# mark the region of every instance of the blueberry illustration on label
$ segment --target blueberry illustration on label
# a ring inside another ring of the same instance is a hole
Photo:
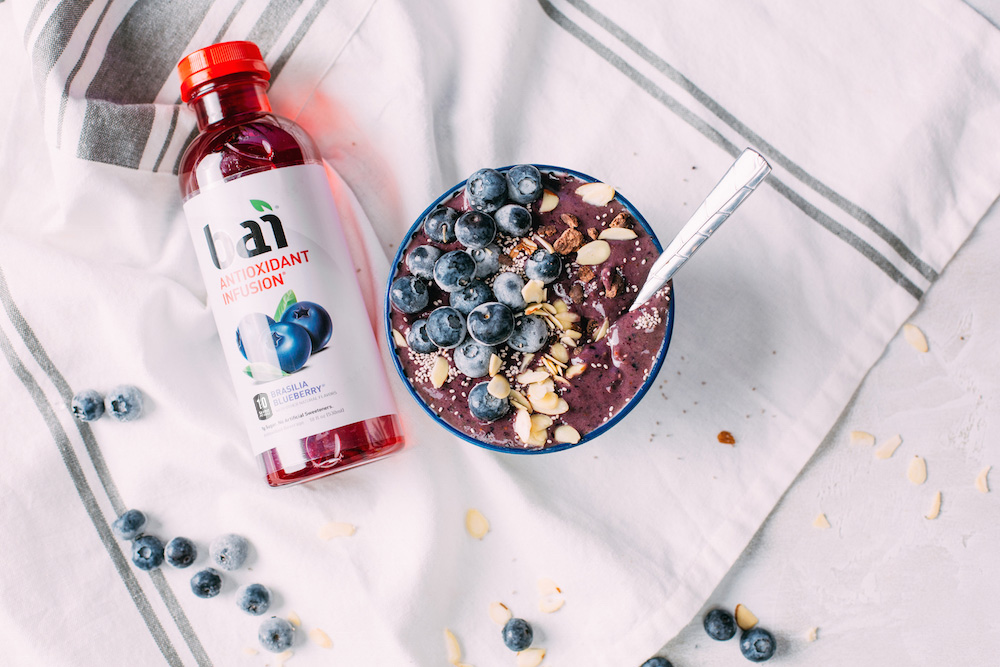
[[[304,366],[312,351],[312,342],[309,334],[304,327],[286,322],[278,322],[270,326],[270,332],[271,338],[281,370],[287,373],[294,373]]]
[[[333,326],[331,317],[325,309],[318,304],[307,301],[301,301],[289,306],[281,317],[281,321],[298,325],[306,329],[312,342],[312,352],[316,352],[326,346],[332,335]]]

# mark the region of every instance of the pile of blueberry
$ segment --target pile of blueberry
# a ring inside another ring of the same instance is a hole
[[[762,662],[772,658],[776,649],[776,642],[774,637],[768,630],[755,626],[743,631],[740,638],[739,647],[744,657],[753,662]],[[718,641],[727,641],[736,635],[737,625],[733,615],[722,609],[712,609],[705,617],[703,624],[707,634],[712,638]]]
[[[404,257],[409,274],[395,279],[390,286],[389,301],[397,311],[411,315],[422,314],[431,303],[431,285],[435,285],[448,297],[448,304],[439,306],[412,323],[406,335],[407,345],[417,353],[427,354],[451,349],[456,368],[471,379],[487,376],[490,358],[501,344],[521,353],[535,353],[547,343],[550,331],[541,316],[522,314],[527,304],[521,293],[526,281],[515,272],[500,270],[501,249],[496,242],[499,235],[517,238],[530,234],[534,222],[527,206],[541,198],[543,190],[541,173],[532,165],[516,165],[504,174],[492,169],[480,169],[468,178],[464,191],[467,210],[463,212],[440,204],[423,219],[423,231],[431,241],[446,246],[457,241],[464,248],[445,251],[436,244],[417,245]],[[469,393],[469,407],[474,417],[485,422],[494,421],[509,413],[509,401],[492,396],[482,381]],[[527,260],[524,268],[528,279],[548,284],[559,278],[563,268],[561,256],[540,247]]]
[[[282,298],[273,318],[262,313],[249,313],[241,319],[236,332],[236,342],[241,355],[250,362],[270,362],[274,357],[271,352],[272,347],[281,371],[290,374],[301,369],[312,354],[326,346],[332,335],[332,320],[325,308],[316,303],[308,301],[296,301],[295,293],[290,290]]]
[[[181,569],[189,567],[196,561],[198,554],[197,546],[187,537],[174,537],[166,545],[156,536],[143,533],[147,519],[141,510],[129,509],[113,522],[112,531],[118,539],[132,542],[132,563],[141,570],[149,571],[160,567],[165,561],[172,566]],[[209,559],[215,567],[204,568],[191,577],[190,586],[193,594],[200,598],[213,598],[220,594],[223,582],[222,575],[216,567],[225,571],[234,571],[244,566],[251,546],[245,537],[235,534],[225,534],[215,538],[209,545]],[[290,647],[294,639],[295,627],[285,619],[271,617],[263,621],[258,632],[258,640],[267,650],[278,653]],[[245,613],[255,616],[263,615],[271,605],[271,591],[265,586],[257,582],[239,587],[236,593],[236,605]]]
[[[114,388],[105,396],[92,389],[83,390],[73,396],[70,408],[74,418],[84,422],[91,422],[97,420],[106,413],[122,422],[131,421],[139,417],[142,412],[143,404],[143,395],[136,387],[129,385],[119,385]]]

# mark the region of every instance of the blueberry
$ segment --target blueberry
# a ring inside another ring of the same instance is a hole
[[[147,571],[157,568],[164,562],[164,548],[163,544],[157,537],[150,535],[141,535],[134,540],[132,547],[132,561],[135,566],[142,570]]]
[[[664,658],[660,657],[653,657],[644,662],[640,667],[673,667],[671,662]]]
[[[755,627],[743,632],[740,639],[740,650],[744,657],[753,662],[760,662],[765,661],[772,657],[776,648],[776,643],[772,634],[768,631],[759,627]]]
[[[507,345],[518,352],[527,353],[534,353],[541,349],[547,342],[549,334],[548,327],[544,320],[536,315],[525,315],[516,319],[510,337],[506,340]]]
[[[245,537],[234,534],[226,534],[215,538],[209,545],[209,554],[212,562],[227,571],[232,571],[240,568],[246,560],[249,550],[249,544]]]
[[[705,630],[710,637],[719,641],[725,641],[731,639],[736,633],[736,624],[732,615],[727,611],[720,609],[713,609],[705,616],[703,624]]]
[[[139,510],[133,509],[129,509],[116,519],[112,524],[112,531],[118,539],[125,540],[133,540],[142,532],[146,524],[146,516]]]
[[[465,198],[469,208],[488,213],[493,213],[506,203],[507,197],[507,182],[504,176],[495,170],[486,168],[478,170],[469,177],[465,189]]]
[[[468,316],[467,324],[470,335],[479,342],[485,345],[498,345],[506,341],[510,336],[514,328],[514,316],[510,308],[502,303],[496,302],[489,302],[478,306],[471,311]]]
[[[404,263],[411,273],[429,281],[433,279],[433,268],[435,263],[442,253],[440,249],[434,246],[428,245],[420,245],[410,251],[407,255]]]
[[[424,220],[423,227],[426,235],[432,240],[443,243],[450,243],[455,241],[455,224],[460,214],[454,209],[443,206],[438,206],[429,213]]]
[[[299,325],[305,329],[311,338],[313,353],[325,347],[331,338],[333,329],[332,319],[326,309],[318,304],[307,301],[300,301],[287,307],[281,317],[281,321]]]
[[[503,272],[498,275],[494,281],[493,286],[493,291],[497,301],[503,303],[515,311],[523,310],[527,305],[522,293],[525,283],[523,279],[517,274],[512,272]]]
[[[432,311],[427,319],[426,332],[431,341],[439,348],[452,349],[458,346],[466,337],[466,321],[464,316],[455,308],[448,306],[442,306]]]
[[[278,322],[270,326],[270,336],[280,369],[286,373],[293,373],[301,369],[307,362],[313,350],[311,338],[308,331],[303,327],[285,322]]]
[[[470,338],[454,349],[453,358],[456,368],[465,375],[471,378],[479,378],[488,374],[490,358],[495,352],[495,347],[484,345]]]
[[[257,616],[264,614],[268,609],[271,603],[271,594],[268,588],[262,584],[254,583],[240,587],[236,593],[236,604],[240,609],[249,614]]]
[[[470,412],[476,418],[484,422],[491,422],[501,418],[509,412],[510,406],[508,398],[499,399],[488,392],[488,381],[483,381],[472,388],[469,393],[468,400]]]
[[[476,307],[484,303],[494,300],[493,293],[489,286],[481,280],[475,279],[467,286],[461,290],[451,293],[449,305],[457,309],[466,316]]]
[[[213,598],[221,592],[222,580],[220,573],[212,568],[207,568],[196,573],[190,580],[190,585],[193,593],[200,598]]]
[[[458,241],[468,248],[472,249],[485,247],[493,241],[496,235],[496,224],[490,214],[479,211],[469,211],[462,214],[456,222],[455,231]]]
[[[288,649],[292,644],[294,639],[295,629],[293,625],[285,619],[272,616],[261,623],[258,633],[258,638],[262,646],[267,650],[274,653],[280,653]]]
[[[97,392],[93,390],[84,390],[74,395],[71,402],[71,411],[74,417],[79,420],[85,422],[95,421],[105,413],[104,398]]]
[[[519,618],[512,618],[507,621],[502,630],[502,637],[505,645],[512,651],[521,651],[530,647],[533,637],[533,630],[528,622]]]
[[[545,249],[539,248],[532,253],[525,265],[525,273],[529,279],[539,280],[546,284],[550,283],[558,278],[562,270],[562,261],[559,255],[546,251]]]
[[[476,270],[474,276],[477,278],[485,278],[499,272],[501,248],[496,244],[492,243],[483,248],[472,249],[470,253],[476,264]]]
[[[509,204],[500,208],[494,215],[494,219],[498,228],[505,234],[512,237],[522,237],[527,235],[532,228],[533,221],[530,213],[525,207],[515,204]]]
[[[537,200],[543,195],[543,189],[541,175],[538,169],[532,165],[517,165],[512,167],[507,171],[506,176],[508,187],[508,195],[511,201],[521,204],[527,204]]]
[[[428,306],[430,297],[427,283],[422,279],[414,275],[408,275],[395,279],[390,286],[390,303],[398,310],[403,313],[418,313]]]
[[[475,260],[467,252],[460,250],[455,250],[443,254],[434,265],[434,278],[438,285],[446,292],[455,292],[468,285],[474,278],[476,267]]]
[[[124,422],[133,420],[141,416],[143,405],[143,397],[138,388],[130,385],[119,385],[111,390],[105,399],[108,412],[118,420]]]
[[[261,355],[255,353],[256,349],[252,346],[249,354],[245,346],[245,340],[249,343],[259,341],[265,333],[269,332],[270,325],[275,324],[275,320],[269,316],[259,313],[249,313],[241,319],[236,332],[236,340],[239,351],[244,358],[250,360],[250,356],[254,356],[255,359],[260,359]]]
[[[438,351],[437,345],[428,336],[426,327],[427,323],[427,319],[419,319],[412,323],[405,337],[409,348],[416,352],[426,354]]]
[[[178,568],[185,568],[190,566],[197,559],[197,549],[194,543],[186,537],[175,537],[168,542],[165,548],[165,557],[167,562],[171,565]]]

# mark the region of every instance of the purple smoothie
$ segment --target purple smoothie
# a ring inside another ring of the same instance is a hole
[[[468,437],[495,447],[533,449],[567,446],[555,440],[558,426],[569,425],[583,438],[617,415],[641,389],[655,368],[668,331],[670,284],[634,313],[627,312],[659,252],[652,238],[617,196],[605,205],[588,204],[575,190],[587,182],[570,173],[542,170],[544,188],[559,199],[553,209],[541,199],[526,206],[532,214],[532,230],[521,239],[498,233],[495,243],[501,247],[500,272],[511,271],[525,279],[524,264],[533,249],[548,244],[562,257],[562,273],[547,287],[547,307],[529,304],[526,310],[535,314],[567,307],[562,326],[550,311],[547,318],[550,330],[548,343],[533,356],[520,353],[503,344],[496,347],[504,375],[513,390],[510,413],[493,422],[482,422],[469,412],[468,391],[491,377],[468,378],[456,369],[451,349],[422,354],[398,344],[415,320],[425,318],[436,307],[449,304],[449,294],[430,281],[430,304],[421,312],[409,315],[390,307],[389,324],[400,335],[395,350],[401,370],[418,397],[442,420]],[[537,433],[530,444],[515,432],[515,422],[519,406],[532,407],[527,384],[518,381],[525,373],[540,370],[552,375],[552,389],[568,406],[564,413],[552,415],[543,445]],[[634,231],[635,239],[607,239],[611,256],[596,265],[579,265],[576,250],[611,227]],[[411,249],[421,245],[434,245],[444,252],[463,249],[461,242],[443,243],[431,240],[419,225],[402,248],[390,282],[409,273],[404,260]],[[433,387],[430,376],[439,355],[448,360],[448,380],[440,387]],[[460,212],[468,210],[463,189],[445,198],[443,204]],[[563,365],[556,364],[560,355],[551,346],[564,347]],[[497,274],[482,279],[492,287]],[[548,366],[541,361],[548,354]]]

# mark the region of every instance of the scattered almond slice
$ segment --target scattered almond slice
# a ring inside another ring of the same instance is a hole
[[[309,638],[317,645],[323,648],[332,648],[332,641],[328,635],[322,630],[318,628],[312,628],[308,634]]]
[[[438,356],[435,361],[435,364],[430,377],[432,385],[436,388],[442,387],[448,378],[450,367],[447,359],[443,356]]]
[[[469,535],[476,539],[480,540],[489,532],[490,526],[488,521],[481,512],[474,508],[467,511],[465,519],[465,526]]]
[[[527,443],[531,436],[531,416],[527,410],[519,409],[514,420],[514,429],[515,433],[522,442]]]
[[[288,613],[287,619],[293,626],[297,628],[301,627],[301,620],[297,613],[293,611]]]
[[[521,291],[522,296],[527,304],[538,303],[544,301],[545,295],[545,289],[543,281],[531,279],[527,281]]]
[[[445,628],[444,633],[444,639],[447,659],[449,663],[456,665],[461,661],[461,649],[457,639],[450,629]]]
[[[515,389],[512,389],[508,397],[509,401],[516,408],[529,414],[532,412],[530,405],[530,403],[525,396]]]
[[[901,436],[897,434],[888,439],[875,450],[874,455],[877,459],[887,459],[891,457],[898,447],[902,444],[902,440]]]
[[[568,411],[569,407],[567,402],[562,398],[551,392],[547,396],[555,396],[554,400],[550,398],[545,398],[537,404],[532,401],[532,406],[536,412],[540,412],[544,414],[554,416],[563,414]]]
[[[532,431],[530,434],[526,444],[536,447],[541,447],[545,445],[548,438],[547,430],[543,429],[543,430]]]
[[[603,230],[598,234],[598,239],[605,240],[629,240],[637,238],[636,232],[629,228],[625,227],[611,227]]]
[[[577,250],[576,262],[580,265],[587,266],[591,266],[603,263],[610,257],[611,251],[610,246],[607,241],[598,239],[587,243]]]
[[[558,196],[553,192],[547,189],[543,189],[543,194],[538,211],[541,213],[545,213],[555,209],[559,202]]]
[[[914,485],[921,485],[927,480],[926,461],[921,457],[916,454],[910,462],[907,471],[907,477]]]
[[[343,537],[352,536],[355,532],[356,528],[353,524],[345,522],[329,522],[321,527],[318,534],[319,538],[325,540],[329,540],[338,537]]]
[[[734,615],[737,625],[743,630],[748,630],[756,626],[759,620],[747,607],[741,604],[737,604]]]
[[[930,512],[924,517],[929,520],[934,520],[939,516],[941,505],[942,499],[942,495],[939,490],[935,495],[932,502],[932,506]]]
[[[243,649],[243,653],[248,656],[255,656],[259,654],[258,649],[251,647],[246,647]]]
[[[562,424],[555,429],[554,434],[554,440],[558,443],[568,443],[573,444],[578,443],[581,439],[581,435],[573,426],[566,424]]]
[[[507,606],[500,602],[492,602],[489,606],[489,617],[494,623],[502,627],[512,618],[512,612]]]
[[[537,589],[539,596],[544,596],[556,593],[562,593],[561,589],[549,578],[543,577],[538,579],[537,584]]]
[[[395,343],[397,347],[402,348],[407,348],[408,346],[405,337],[400,332],[395,329],[392,329],[392,336]]]
[[[849,437],[850,445],[869,446],[874,445],[876,441],[875,436],[863,431],[855,430],[850,432]]]
[[[605,206],[615,197],[615,189],[610,185],[605,183],[596,182],[592,183],[586,183],[577,187],[575,191],[581,198],[586,203],[596,206]]]
[[[928,352],[928,344],[925,335],[919,328],[912,324],[907,323],[903,325],[903,332],[905,340],[915,349],[919,352],[924,353]]]
[[[488,393],[499,399],[503,399],[508,397],[511,391],[511,388],[509,382],[504,375],[497,374],[492,377],[488,383],[487,388]]]
[[[517,652],[516,663],[516,667],[538,667],[544,659],[545,655],[545,649],[541,648],[530,648]]]
[[[816,641],[818,638],[818,633],[819,627],[812,627],[808,632],[806,637],[807,641],[812,642]]]
[[[530,418],[532,431],[538,431],[546,429],[552,425],[552,418],[544,414],[533,414]]]
[[[987,466],[980,471],[975,480],[975,488],[982,493],[989,493],[988,479],[988,475],[991,469],[991,466]]]
[[[605,317],[601,326],[599,327],[594,336],[594,342],[600,341],[602,339],[606,336],[609,329],[609,320]]]
[[[490,358],[489,365],[489,374],[491,377],[498,374],[502,367],[502,358],[495,354],[492,354]]]
[[[539,610],[544,613],[553,613],[558,610],[564,605],[565,601],[564,597],[560,594],[554,592],[553,594],[547,595],[539,599]]]
[[[293,657],[294,653],[293,651],[289,649],[282,652],[274,656],[274,658],[279,666],[283,666],[285,662],[286,662]]]
[[[569,360],[569,352],[565,345],[559,343],[555,343],[550,346],[549,354],[556,360],[564,364],[566,364]]]
[[[812,526],[823,529],[829,529],[831,526],[825,514],[821,512],[814,520]]]
[[[567,379],[571,379],[576,377],[582,374],[586,370],[588,366],[585,362],[581,364],[575,364],[570,366],[564,374]]]
[[[558,299],[552,303],[555,309],[555,314],[568,311],[569,307],[563,299]]]
[[[528,371],[521,374],[516,377],[517,382],[523,385],[532,385],[543,381],[549,378],[549,374],[543,371]]]

